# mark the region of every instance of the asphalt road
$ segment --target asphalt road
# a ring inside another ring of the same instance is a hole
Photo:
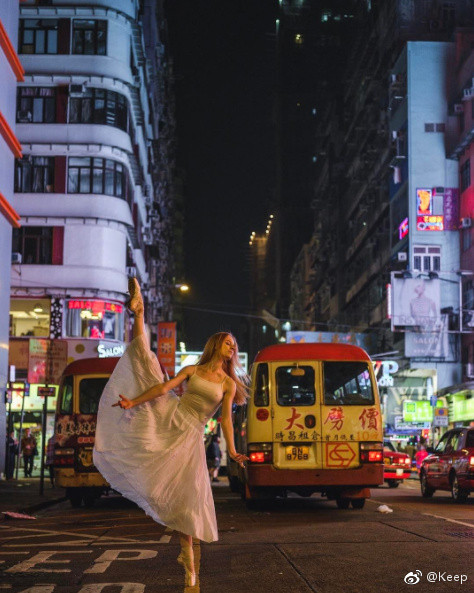
[[[93,509],[72,509],[67,501],[41,511],[35,520],[11,520],[0,524],[0,589],[13,593],[172,593],[183,591],[209,593],[378,593],[400,591],[435,593],[473,590],[474,497],[462,505],[452,503],[449,493],[436,493],[433,499],[422,500],[417,482],[410,480],[397,489],[379,488],[372,491],[372,498],[362,510],[339,510],[334,503],[318,497],[307,499],[293,497],[275,502],[258,511],[247,510],[237,495],[231,493],[224,482],[214,489],[220,536],[218,543],[195,546],[200,578],[196,587],[184,588],[184,570],[175,562],[180,548],[177,536],[146,517],[141,510],[118,496],[103,497]],[[386,515],[377,510],[383,503],[394,511]],[[408,573],[413,573],[412,580],[420,579],[418,583],[406,584],[404,580]]]

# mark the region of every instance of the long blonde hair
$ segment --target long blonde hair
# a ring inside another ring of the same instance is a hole
[[[206,343],[202,354],[197,363],[198,367],[204,365],[210,362],[220,350],[224,341],[228,336],[232,338],[235,345],[234,352],[231,358],[223,361],[223,371],[236,383],[236,392],[234,402],[238,405],[243,405],[247,401],[248,395],[248,385],[250,380],[239,361],[238,354],[238,345],[234,336],[228,332],[218,332],[210,337]]]

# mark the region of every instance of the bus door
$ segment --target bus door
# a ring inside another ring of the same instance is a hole
[[[273,463],[276,468],[283,469],[317,469],[323,467],[323,463],[321,447],[321,407],[318,398],[318,364],[314,361],[287,361],[270,363],[270,383],[273,442]]]
[[[358,467],[363,460],[359,458],[364,455],[364,448],[368,451],[373,448],[373,442],[382,440],[382,420],[373,370],[369,361],[322,361],[321,366],[322,394],[320,412],[322,427],[322,450],[323,468],[328,469],[348,469]]]

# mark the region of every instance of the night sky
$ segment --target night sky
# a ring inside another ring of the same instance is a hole
[[[249,236],[252,230],[264,231],[274,196],[275,161],[274,132],[272,120],[275,73],[274,28],[275,0],[172,0],[167,7],[169,34],[169,47],[174,60],[178,154],[178,162],[185,172],[185,255],[186,281],[191,285],[191,293],[184,298],[189,307],[244,313],[248,311],[248,297],[249,285],[246,260]],[[209,313],[186,308],[184,327],[188,350],[202,347],[207,337],[216,331],[230,330],[242,341],[245,333],[245,318]]]

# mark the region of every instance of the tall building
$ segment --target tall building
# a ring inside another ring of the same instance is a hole
[[[26,75],[19,87],[16,102],[17,134],[23,145],[23,155],[15,161],[15,195],[12,203],[21,216],[21,227],[13,233],[13,263],[11,270],[10,359],[17,366],[19,377],[32,382],[29,403],[36,401],[37,385],[44,381],[44,373],[32,367],[32,350],[44,348],[38,338],[54,340],[53,358],[59,367],[68,361],[85,356],[120,355],[131,329],[126,308],[127,275],[137,276],[144,290],[152,343],[156,321],[171,317],[172,262],[169,225],[173,192],[173,113],[168,60],[165,44],[166,28],[160,3],[139,0],[89,1],[52,0],[21,3],[18,50]],[[34,424],[38,421],[33,407],[24,422]]]
[[[342,86],[333,90],[318,120],[316,139],[317,163],[314,186],[314,230],[310,248],[312,296],[306,300],[313,324],[304,318],[297,329],[364,332],[372,337],[371,352],[397,358],[398,372],[392,392],[383,394],[394,403],[392,419],[402,418],[401,401],[411,395],[417,399],[427,399],[438,390],[460,381],[459,337],[452,326],[459,307],[460,276],[459,222],[453,209],[458,189],[458,169],[447,148],[449,74],[454,70],[454,33],[457,27],[473,26],[472,3],[465,0],[447,3],[391,0],[360,2],[356,17],[358,35],[350,49]],[[420,324],[394,328],[402,331],[393,333],[390,315],[392,272],[397,272],[420,291],[427,291],[413,305],[414,311],[429,291],[436,303],[438,324],[428,337],[419,331]],[[467,84],[468,65],[465,74],[461,87]],[[421,196],[430,203],[421,205]],[[296,262],[295,274],[302,263]]]
[[[8,372],[8,338],[9,332],[8,319],[10,288],[11,245],[12,228],[19,228],[19,216],[13,206],[13,181],[14,159],[21,156],[21,147],[15,132],[15,107],[17,82],[23,81],[23,70],[16,51],[17,41],[19,8],[17,0],[5,0],[0,5],[0,79],[2,83],[2,91],[0,95],[0,250],[0,415],[0,473],[4,472],[6,429],[5,419],[6,415],[4,395],[9,377]]]

